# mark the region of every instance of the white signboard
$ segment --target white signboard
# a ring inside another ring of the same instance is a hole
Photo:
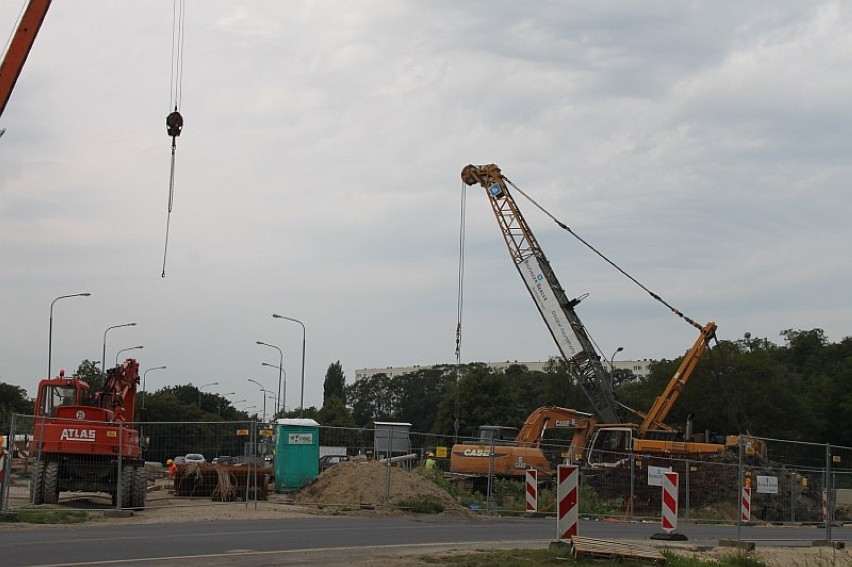
[[[313,433],[288,433],[288,443],[291,445],[309,445],[313,443]]]
[[[672,472],[671,467],[647,466],[648,474],[648,486],[662,486],[665,472]]]
[[[757,493],[778,494],[778,478],[774,476],[761,476],[757,475]]]
[[[537,258],[534,254],[518,264],[519,271],[548,327],[555,339],[560,350],[565,358],[570,360],[584,351],[578,339],[545,278]]]

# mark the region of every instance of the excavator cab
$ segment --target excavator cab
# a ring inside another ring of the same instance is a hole
[[[478,440],[481,445],[489,445],[493,443],[495,445],[511,445],[515,444],[515,438],[519,430],[517,428],[505,426],[499,426],[483,425],[478,428]]]

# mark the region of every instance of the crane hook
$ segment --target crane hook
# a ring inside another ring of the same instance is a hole
[[[180,136],[183,126],[183,117],[178,111],[176,106],[174,111],[167,116],[166,120],[167,132],[170,137],[175,138]]]

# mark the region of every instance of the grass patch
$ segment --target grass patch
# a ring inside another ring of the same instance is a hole
[[[396,506],[408,509],[412,512],[416,513],[431,514],[437,514],[443,512],[445,508],[443,504],[437,501],[429,499],[409,499],[396,502]]]
[[[21,509],[15,512],[17,519],[14,521],[33,524],[74,524],[86,522],[89,518],[89,514],[81,510],[72,510],[60,508],[44,507]]]

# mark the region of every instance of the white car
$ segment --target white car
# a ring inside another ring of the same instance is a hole
[[[186,453],[184,464],[188,465],[191,464],[199,464],[207,462],[205,458],[202,454],[197,453]]]

